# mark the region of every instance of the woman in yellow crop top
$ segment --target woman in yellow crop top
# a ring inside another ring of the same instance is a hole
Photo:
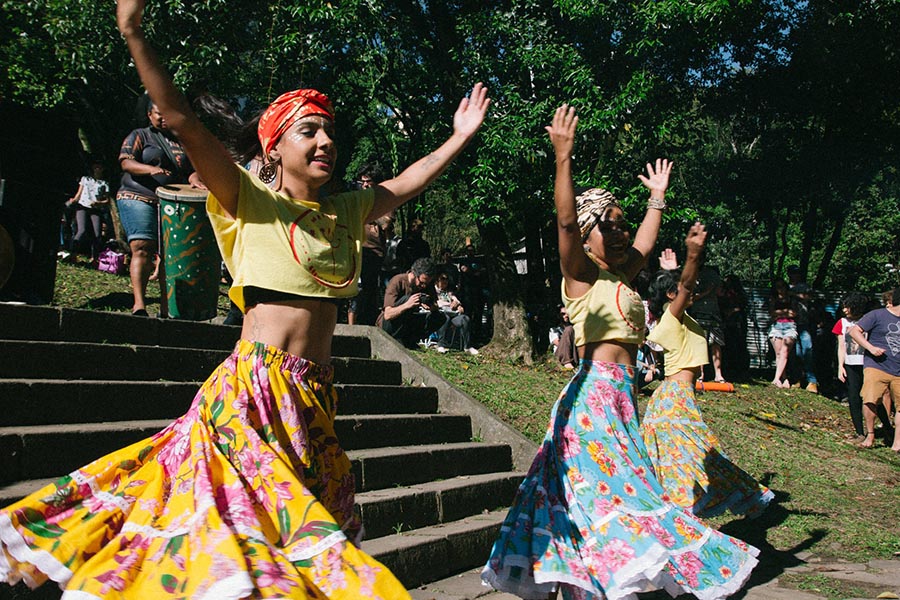
[[[686,238],[686,257],[680,280],[670,271],[660,271],[651,285],[649,307],[651,314],[659,319],[648,339],[664,347],[665,379],[654,392],[647,408],[640,430],[657,478],[671,501],[701,517],[712,517],[730,510],[735,514],[757,517],[773,498],[773,493],[729,460],[718,440],[705,423],[695,401],[694,384],[703,366],[708,363],[706,335],[698,323],[685,312],[691,303],[706,237],[706,230],[699,223],[692,226]]]
[[[594,189],[575,198],[571,164],[577,120],[574,110],[565,105],[558,109],[548,130],[556,155],[555,193],[564,299],[576,332],[580,365],[555,404],[545,438],[503,524],[481,578],[493,587],[526,598],[554,597],[560,591],[563,598],[619,598],[663,587],[673,596],[688,592],[707,599],[728,597],[742,586],[756,562],[757,550],[707,527],[690,513],[670,503],[655,477],[640,434],[634,407],[634,368],[637,345],[643,340],[644,318],[642,302],[629,286],[656,242],[672,163],[659,159],[639,178],[650,191],[649,209],[631,245],[622,210],[611,193]]]
[[[420,193],[461,152],[482,124],[489,102],[480,83],[455,111],[452,135],[439,149],[373,190],[321,199],[318,192],[332,177],[336,156],[333,113],[327,97],[311,89],[281,95],[261,116],[258,129],[264,163],[259,175],[272,183],[271,188],[237,166],[223,145],[201,123],[178,92],[141,32],[144,0],[118,0],[117,21],[144,85],[180,140],[211,194],[208,204],[218,240],[236,283],[231,297],[246,313],[241,339],[232,355],[203,384],[187,413],[158,434],[98,460],[0,512],[0,580],[12,583],[22,580],[34,587],[50,579],[82,598],[324,598],[392,600],[410,598],[404,587],[386,568],[357,548],[360,526],[354,511],[354,480],[349,460],[334,436],[336,397],[332,383],[331,346],[337,311],[334,299],[354,294],[364,225]]]

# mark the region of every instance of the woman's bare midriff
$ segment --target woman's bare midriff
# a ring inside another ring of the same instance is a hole
[[[592,342],[578,347],[577,350],[580,358],[595,361],[610,362],[634,366],[637,352],[637,345],[616,341],[604,341],[602,342]]]
[[[701,366],[689,369],[683,369],[672,375],[668,375],[664,378],[668,381],[676,381],[692,383],[699,377]]]
[[[241,336],[245,340],[263,343],[284,350],[289,353],[323,365],[330,364],[332,339],[337,319],[337,307],[333,302],[313,300],[296,300],[282,302],[260,303],[249,308],[245,316]]]

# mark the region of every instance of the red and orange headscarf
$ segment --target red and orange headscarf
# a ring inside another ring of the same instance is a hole
[[[327,96],[313,89],[298,89],[281,95],[269,106],[259,119],[258,134],[264,156],[267,157],[285,131],[298,120],[303,117],[311,115],[322,115],[334,121],[334,113],[332,105]]]

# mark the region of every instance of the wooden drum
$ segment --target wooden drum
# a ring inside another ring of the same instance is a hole
[[[165,271],[166,300],[170,317],[191,320],[208,320],[216,316],[219,284],[221,276],[221,257],[205,207],[208,192],[183,184],[159,186],[156,191],[160,201],[160,212]]]

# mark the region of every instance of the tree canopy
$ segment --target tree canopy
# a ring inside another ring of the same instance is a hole
[[[636,176],[648,160],[663,155],[676,161],[671,206],[659,246],[680,249],[689,222],[701,218],[711,230],[709,258],[724,271],[758,284],[782,275],[787,264],[798,264],[816,287],[875,290],[897,285],[900,256],[897,165],[900,136],[900,38],[900,3],[890,0],[864,2],[776,0],[638,0],[384,0],[282,1],[165,0],[148,4],[147,32],[177,81],[190,96],[206,91],[228,100],[248,117],[285,89],[312,85],[332,96],[337,108],[341,168],[351,172],[362,162],[377,161],[395,173],[434,147],[451,131],[450,117],[461,96],[479,79],[488,85],[495,104],[476,142],[413,209],[432,221],[443,245],[459,250],[463,235],[475,236],[498,260],[507,255],[511,241],[525,239],[531,255],[553,252],[552,157],[544,129],[557,105],[567,101],[577,107],[581,119],[575,160],[577,184],[609,187],[623,200],[628,216],[637,222],[647,201]],[[93,151],[113,157],[122,138],[133,125],[133,99],[140,93],[139,82],[115,28],[113,6],[88,0],[1,0],[0,55],[6,68],[0,91],[5,100],[40,107],[65,107],[78,117]],[[546,289],[555,302],[554,263],[527,290]],[[516,288],[508,297],[496,289],[498,299],[522,307],[527,292]]]

